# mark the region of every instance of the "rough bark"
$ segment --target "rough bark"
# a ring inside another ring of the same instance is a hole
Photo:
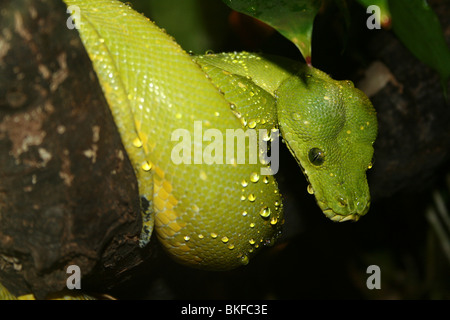
[[[0,3],[0,251],[0,281],[15,294],[33,293],[41,299],[49,292],[65,289],[67,265],[78,264],[84,277],[104,286],[111,282],[120,282],[118,275],[140,263],[150,251],[141,252],[137,245],[141,222],[136,179],[92,67],[76,30],[66,28],[66,8],[62,1],[46,0],[13,0]]]

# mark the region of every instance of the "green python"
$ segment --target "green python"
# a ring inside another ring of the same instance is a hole
[[[179,262],[207,269],[230,269],[246,263],[263,246],[274,241],[280,231],[283,220],[282,200],[273,175],[260,173],[269,165],[263,161],[250,162],[251,148],[248,142],[238,150],[238,142],[234,146],[234,152],[223,152],[223,163],[208,163],[206,155],[214,153],[207,150],[231,129],[267,130],[269,139],[278,127],[288,147],[297,160],[310,183],[309,191],[315,195],[318,204],[326,216],[335,221],[356,220],[369,210],[370,196],[365,171],[370,168],[377,129],[376,114],[368,98],[348,81],[335,81],[319,70],[285,59],[267,57],[246,52],[198,56],[190,56],[168,35],[145,17],[119,1],[101,0],[66,0],[67,5],[74,5],[79,11],[79,17],[75,19],[82,41],[91,59],[137,177],[142,202],[144,223],[141,238],[141,245],[147,244],[154,227],[158,238],[171,256]],[[184,161],[174,161],[174,157],[183,153]],[[240,152],[244,154],[244,165],[236,155]],[[214,129],[212,136],[206,137],[207,129]],[[177,149],[181,142],[190,148]],[[180,130],[189,135],[175,135]]]
[[[370,169],[377,129],[376,113],[368,98],[349,81],[336,81],[317,69],[288,59],[241,52],[190,56],[168,35],[147,18],[117,0],[65,0],[73,16],[83,43],[90,57],[138,180],[142,206],[143,223],[141,245],[148,243],[153,230],[168,253],[179,262],[199,268],[218,270],[230,269],[246,263],[258,250],[277,239],[284,221],[282,199],[268,161],[250,161],[252,150],[250,143],[238,144],[238,137],[226,133],[244,131],[249,141],[252,131],[265,133],[257,146],[260,153],[262,141],[273,143],[279,128],[285,142],[309,181],[308,191],[315,196],[319,206],[327,217],[334,221],[357,220],[369,210],[370,196],[365,170]],[[233,152],[223,152],[223,162],[217,161],[220,149],[230,145]],[[239,151],[245,161],[239,161]]]

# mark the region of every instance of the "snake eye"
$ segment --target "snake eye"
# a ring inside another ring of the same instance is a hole
[[[323,151],[321,149],[317,148],[313,148],[311,149],[310,149],[308,154],[309,160],[313,165],[318,166],[322,165],[323,164],[325,159],[325,155]]]

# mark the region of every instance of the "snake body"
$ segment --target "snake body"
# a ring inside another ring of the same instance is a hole
[[[141,246],[148,242],[154,226],[159,239],[173,258],[182,263],[206,269],[225,270],[244,264],[262,247],[273,242],[279,233],[284,220],[282,202],[276,181],[264,161],[249,162],[252,149],[249,142],[242,149],[229,133],[238,130],[266,132],[266,140],[271,140],[279,127],[290,150],[301,166],[311,185],[309,191],[314,194],[325,215],[336,221],[356,220],[369,209],[370,197],[365,172],[370,167],[377,128],[375,111],[366,96],[348,81],[335,81],[321,71],[287,59],[269,57],[243,52],[191,57],[168,35],[148,19],[121,2],[109,0],[66,0],[67,5],[76,5],[81,13],[77,23],[81,38],[92,61],[127,152],[134,166],[142,199],[144,227],[141,236]],[[233,153],[223,152],[223,157],[217,158],[218,150],[224,150],[229,141],[236,142]],[[239,162],[239,151],[245,160],[243,164]],[[226,142],[220,142],[221,137],[227,137]]]
[[[257,133],[258,158],[263,143],[275,143],[279,128],[287,146],[299,164],[310,184],[308,191],[315,196],[318,204],[326,216],[335,221],[357,220],[369,210],[370,196],[365,170],[370,169],[377,129],[376,113],[368,98],[349,81],[336,81],[315,68],[284,58],[241,52],[190,56],[168,35],[147,18],[117,0],[64,0],[68,6],[76,6],[81,16],[75,20],[83,43],[90,57],[138,180],[143,219],[140,244],[144,246],[150,239],[153,229],[165,249],[176,261],[195,267],[214,270],[230,269],[248,263],[250,258],[265,245],[273,243],[279,234],[284,221],[282,200],[268,159],[255,161],[250,137]],[[244,144],[238,145],[239,135],[242,131],[247,137]],[[7,290],[0,287],[0,299],[9,297]],[[272,161],[277,150],[276,144],[272,144]]]

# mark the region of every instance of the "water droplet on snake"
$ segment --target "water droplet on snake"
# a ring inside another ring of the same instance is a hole
[[[247,265],[249,262],[249,257],[246,255],[242,255],[240,258],[240,263],[243,265]]]
[[[301,115],[295,112],[294,111],[291,115],[293,119],[297,121],[301,120]]]
[[[260,216],[264,218],[268,218],[270,216],[271,212],[270,208],[266,206],[264,207],[260,210]]]
[[[137,148],[139,148],[143,146],[143,142],[137,137],[133,140],[133,146]]]
[[[142,165],[142,170],[146,171],[150,171],[152,167],[151,163],[150,163],[147,161],[145,161]]]
[[[254,183],[258,182],[260,177],[258,173],[254,172],[250,175],[250,181],[254,182]]]

